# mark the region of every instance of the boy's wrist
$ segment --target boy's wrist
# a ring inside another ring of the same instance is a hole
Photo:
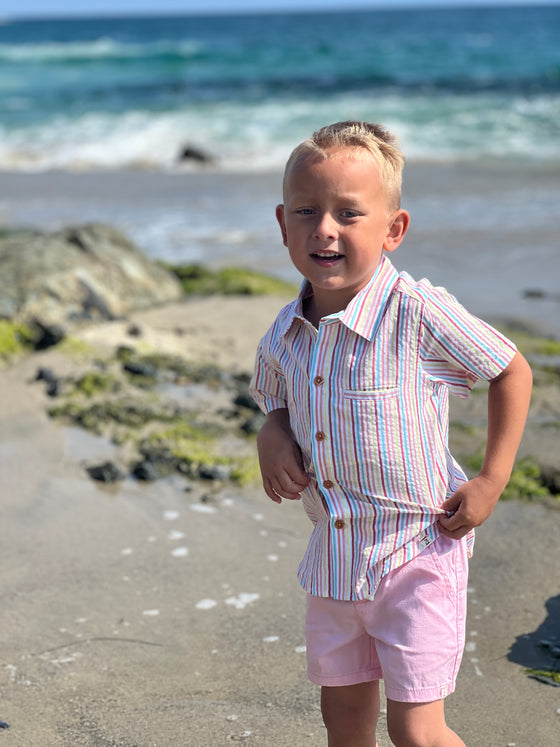
[[[511,470],[505,472],[501,470],[490,470],[482,468],[478,476],[493,488],[498,495],[502,493],[509,481],[511,474]]]

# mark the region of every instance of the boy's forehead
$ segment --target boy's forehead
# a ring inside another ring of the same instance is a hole
[[[380,169],[378,161],[370,151],[362,147],[337,147],[318,152],[310,149],[303,151],[287,170],[284,180],[284,196],[296,186],[293,181],[297,180],[297,186],[301,187],[306,178],[311,179],[314,172],[314,167],[327,161],[331,162],[343,169],[345,164],[363,163],[372,168],[372,178],[380,177]]]
[[[316,151],[310,149],[302,151],[298,158],[293,163],[289,173],[299,168],[309,168],[316,164],[326,161],[333,161],[342,164],[346,162],[369,162],[373,167],[378,167],[378,161],[372,153],[364,147],[358,146],[339,147],[339,146]]]

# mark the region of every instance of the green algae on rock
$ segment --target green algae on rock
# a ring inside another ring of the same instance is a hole
[[[185,294],[210,295],[214,294],[235,295],[294,295],[298,290],[297,286],[266,274],[247,269],[235,267],[227,267],[215,271],[198,264],[179,265],[163,264],[164,268],[175,274],[181,283]]]
[[[34,334],[32,330],[28,325],[3,319],[0,319],[0,360],[9,360],[16,356],[30,352],[34,346]]]

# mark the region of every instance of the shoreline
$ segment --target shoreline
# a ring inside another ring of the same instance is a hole
[[[556,206],[560,200],[560,177],[552,170],[505,164],[499,169],[490,164],[411,164],[405,168],[403,204],[412,214],[411,228],[401,247],[390,257],[398,270],[406,270],[417,279],[427,276],[434,285],[443,285],[476,315],[489,320],[508,318],[531,322],[538,332],[560,338],[560,255],[557,250]],[[36,173],[0,172],[0,222],[7,226],[29,225],[46,231],[97,220],[120,228],[147,256],[176,264],[202,263],[214,269],[226,266],[247,267],[298,283],[300,279],[283,248],[273,210],[282,197],[280,172],[239,173],[206,170],[178,172],[124,171],[74,173],[64,172]]]

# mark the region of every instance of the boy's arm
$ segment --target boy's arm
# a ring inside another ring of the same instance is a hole
[[[288,409],[282,408],[269,412],[265,423],[261,429],[257,438],[257,448],[264,489],[268,496],[276,503],[281,503],[282,498],[296,500],[300,498],[300,492],[308,485],[309,477],[303,467],[303,462],[300,449],[294,438],[290,425]]]
[[[518,351],[502,373],[490,382],[488,397],[488,436],[483,466],[478,476],[462,485],[442,506],[446,511],[454,512],[451,516],[441,516],[438,522],[443,534],[454,539],[459,539],[475,527],[483,523],[491,514],[509,479],[526,421],[532,385],[532,376],[530,366]]]

